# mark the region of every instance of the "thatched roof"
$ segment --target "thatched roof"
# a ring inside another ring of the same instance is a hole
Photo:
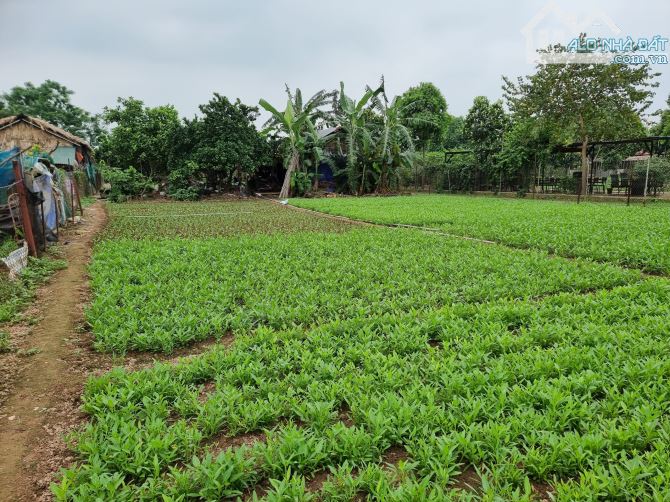
[[[64,130],[46,121],[36,117],[21,114],[19,115],[11,116],[0,119],[0,130],[10,127],[17,123],[22,122],[75,145],[81,146],[90,151],[92,149],[87,141]]]

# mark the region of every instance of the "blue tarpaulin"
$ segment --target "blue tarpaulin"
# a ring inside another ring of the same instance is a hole
[[[11,185],[15,180],[13,169],[12,160],[17,160],[16,158],[19,151],[19,147],[15,147],[9,150],[0,151],[0,187]]]

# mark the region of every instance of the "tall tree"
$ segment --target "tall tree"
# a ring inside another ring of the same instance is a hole
[[[291,180],[294,172],[300,170],[300,161],[301,155],[305,147],[305,138],[303,134],[304,127],[306,122],[311,122],[310,116],[308,112],[304,110],[300,113],[296,114],[292,100],[289,98],[283,111],[278,110],[268,102],[262,98],[259,102],[260,106],[272,114],[270,126],[265,131],[274,131],[285,136],[286,145],[284,165],[286,166],[286,173],[279,196],[281,198],[287,198],[290,193]]]
[[[478,169],[490,173],[498,171],[497,156],[503,145],[504,134],[509,125],[509,118],[506,113],[501,102],[497,101],[492,103],[485,96],[479,96],[474,99],[473,105],[470,109],[464,121],[463,135],[469,146],[473,151],[477,160]],[[500,182],[502,177],[499,172]]]
[[[386,192],[390,189],[391,179],[399,176],[400,166],[410,167],[413,159],[414,147],[411,130],[403,114],[403,107],[402,100],[396,96],[389,104],[384,91],[381,95],[372,97],[376,109],[380,112],[380,119],[377,129],[376,139],[379,158],[379,177],[377,183],[377,191]]]
[[[463,145],[465,141],[463,134],[464,124],[464,118],[460,116],[450,116],[446,130],[443,145],[445,149],[451,149],[459,147]]]
[[[286,107],[281,112],[264,99],[259,100],[259,105],[272,114],[265,124],[265,132],[273,131],[284,136],[286,145],[284,162],[286,172],[280,193],[280,198],[285,198],[289,196],[291,185],[291,179],[295,172],[300,171],[306,152],[312,162],[317,163],[320,155],[320,140],[315,130],[315,121],[320,120],[327,120],[327,115],[322,111],[321,107],[332,102],[334,93],[321,90],[304,103],[300,88],[293,91],[286,85],[286,90],[288,97]],[[319,169],[317,164],[314,169]]]
[[[658,74],[652,72],[649,65],[601,64],[566,64],[538,64],[535,74],[518,78],[516,82],[504,77],[503,89],[508,105],[513,112],[528,116],[541,118],[551,124],[553,129],[562,131],[571,141],[581,142],[582,175],[580,193],[586,194],[589,168],[587,154],[589,141],[616,138],[620,124],[626,124],[649,107],[653,94],[653,88],[659,84],[653,80]],[[567,50],[558,44],[544,52],[562,53]]]
[[[245,183],[257,168],[267,160],[267,144],[257,130],[254,123],[259,114],[258,108],[246,105],[238,99],[233,103],[226,97],[214,92],[213,98],[206,104],[198,106],[203,116],[190,126],[196,129],[195,143],[189,157],[208,178],[211,186],[220,187],[224,185],[230,187],[232,183]]]
[[[167,174],[167,167],[174,135],[180,124],[178,113],[172,105],[166,105],[155,107],[145,107],[141,100],[130,98],[118,98],[118,105],[113,108],[105,107],[102,117],[106,124],[114,126],[109,134],[103,137],[99,151],[101,158],[112,166],[122,168],[133,166],[141,173],[151,178]]]
[[[0,117],[22,114],[38,117],[51,123],[73,134],[90,139],[94,125],[91,115],[83,109],[72,104],[71,99],[74,92],[63,85],[52,80],[46,80],[41,84],[37,86],[28,81],[22,86],[15,86],[8,92],[0,95]]]
[[[441,149],[444,137],[450,118],[447,112],[447,103],[440,90],[433,83],[422,82],[418,86],[412,87],[403,93],[399,99],[403,112],[403,116],[407,119],[412,119],[408,123],[413,135],[414,142],[417,148],[424,152],[434,148]]]
[[[528,118],[520,118],[512,123],[505,135],[499,155],[500,169],[509,176],[521,178],[521,186],[525,189],[529,189],[531,184],[535,186],[535,179],[541,164],[546,163],[551,152],[552,140],[551,132],[541,121]]]

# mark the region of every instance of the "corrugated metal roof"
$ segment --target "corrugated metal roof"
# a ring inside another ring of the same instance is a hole
[[[317,135],[318,133],[319,138],[324,138],[331,135],[336,133],[340,130],[340,126],[335,126],[337,127],[331,127],[323,129],[317,130]]]

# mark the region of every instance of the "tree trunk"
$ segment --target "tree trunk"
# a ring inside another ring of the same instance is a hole
[[[584,137],[582,142],[581,153],[581,165],[582,169],[580,193],[583,196],[587,194],[588,184],[588,173],[589,169],[588,158],[588,137]]]
[[[298,155],[297,151],[294,151],[291,156],[290,160],[279,196],[280,199],[285,199],[289,197],[290,191],[290,186],[291,178],[293,173],[296,169],[298,164]]]
[[[319,190],[319,163],[315,158],[315,166],[316,166],[314,174],[313,191],[315,191],[315,192]]]
[[[359,188],[359,195],[363,195],[363,194],[365,190],[365,183],[366,169],[366,165],[364,162],[363,167],[362,175],[361,184]]]

